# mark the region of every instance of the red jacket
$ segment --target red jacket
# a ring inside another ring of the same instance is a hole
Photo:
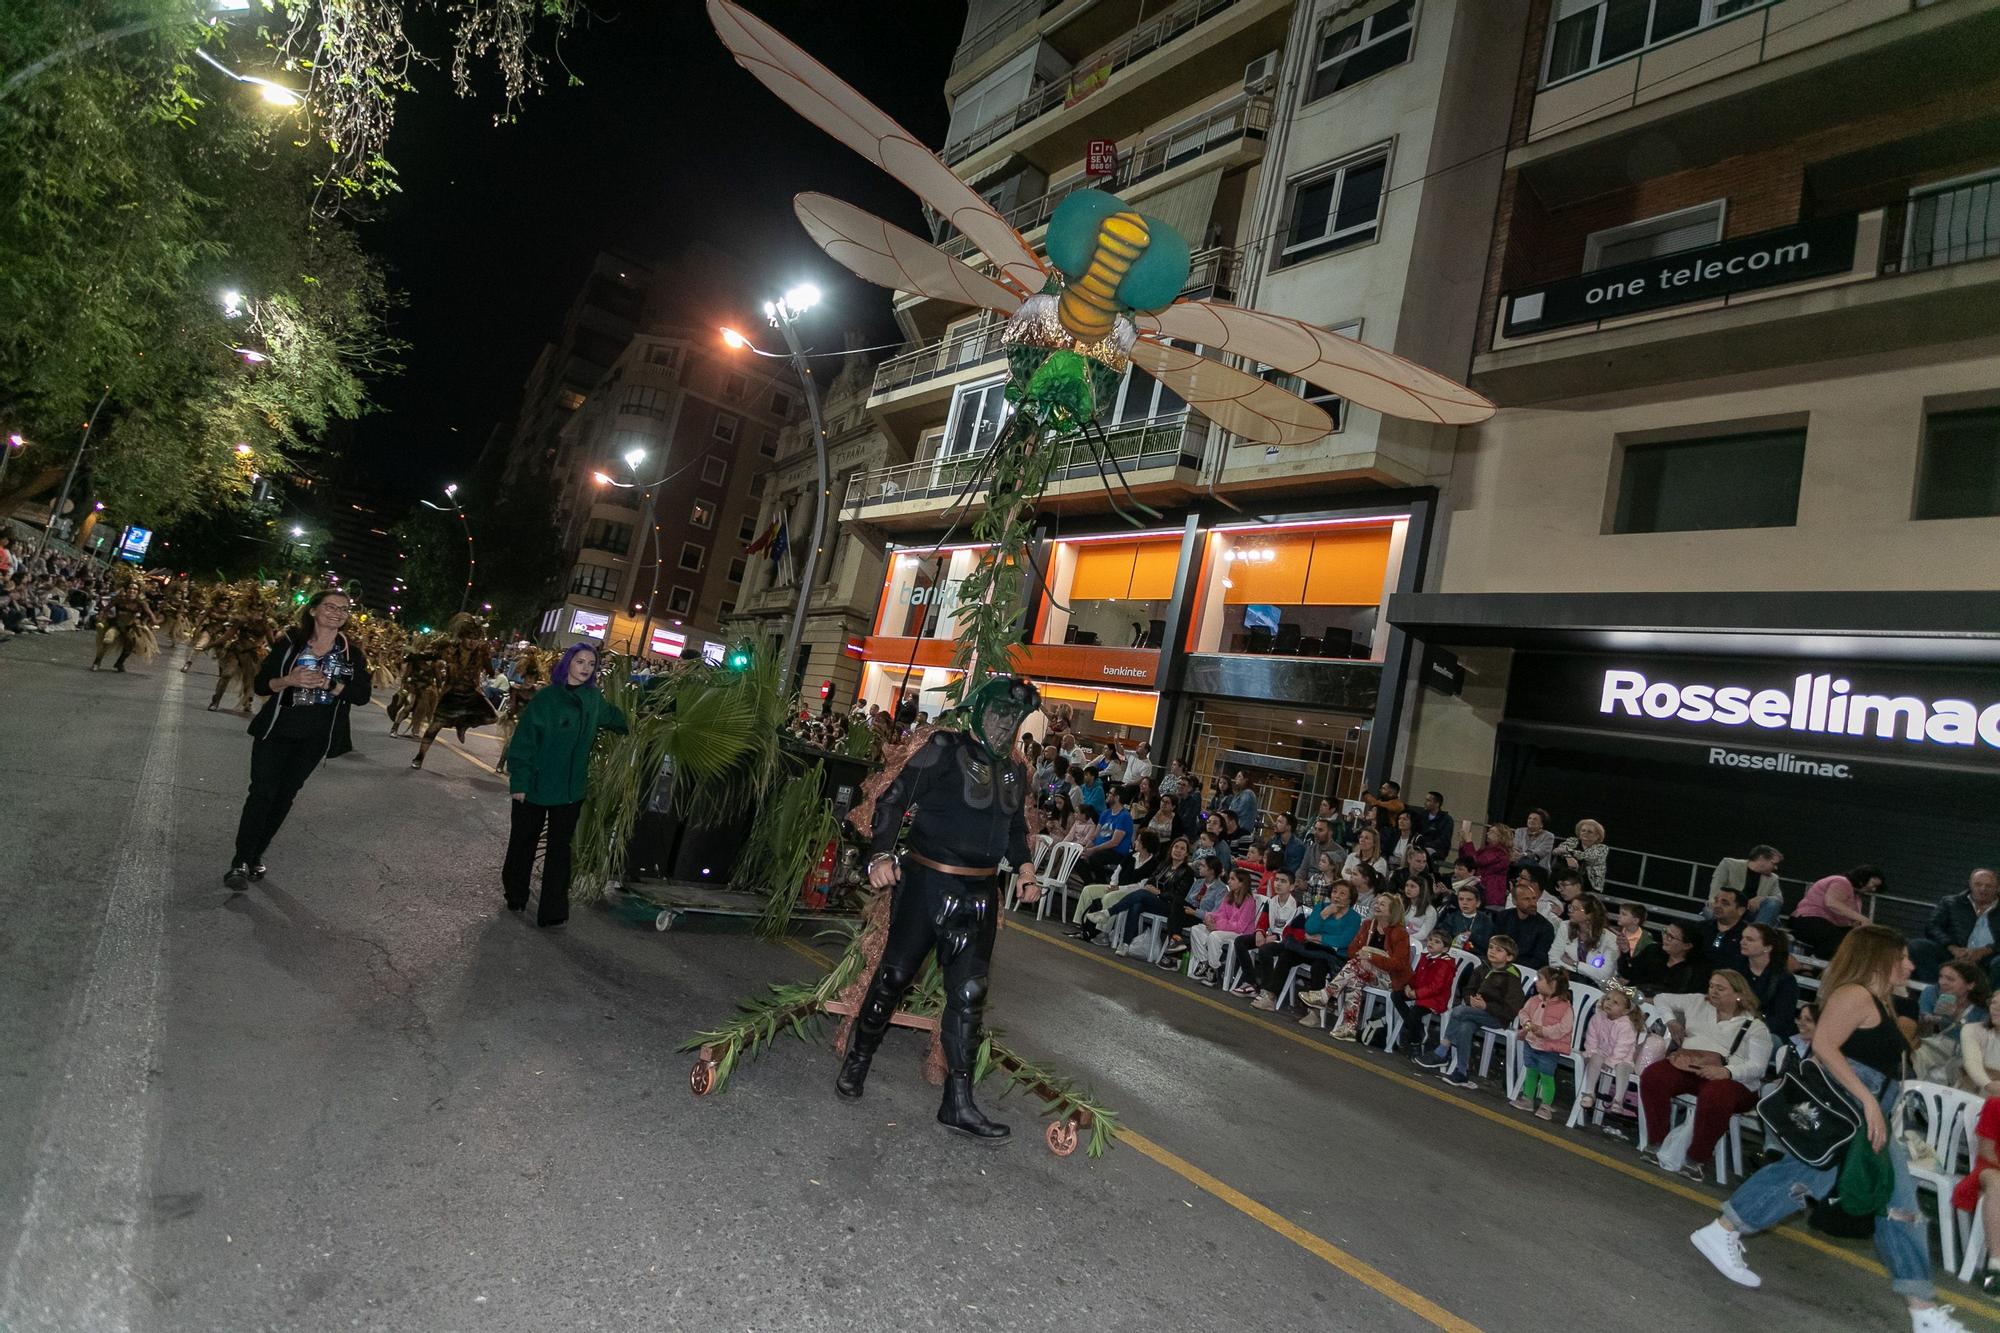
[[[1372,917],[1362,924],[1346,954],[1350,961],[1363,959],[1363,950],[1371,947],[1383,950],[1387,956],[1367,959],[1389,976],[1388,990],[1395,993],[1411,981],[1410,944],[1407,930],[1398,925],[1385,932],[1386,938],[1376,939],[1375,922]]]
[[[1511,857],[1507,849],[1494,845],[1483,845],[1476,847],[1469,841],[1461,845],[1460,853],[1472,859],[1482,886],[1485,905],[1490,908],[1502,907],[1507,899],[1507,880]]]
[[[1452,997],[1451,993],[1457,970],[1457,962],[1448,954],[1435,957],[1426,955],[1418,961],[1413,972],[1414,1000],[1418,1007],[1430,1012],[1442,1014],[1450,1008]]]

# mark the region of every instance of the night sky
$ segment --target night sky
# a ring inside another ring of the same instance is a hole
[[[809,243],[790,209],[792,195],[812,189],[838,195],[923,235],[919,204],[904,188],[799,117],[732,61],[713,32],[701,0],[598,0],[548,65],[546,91],[525,103],[517,124],[495,126],[495,79],[483,78],[478,98],[458,99],[441,71],[419,73],[417,93],[403,99],[388,152],[403,188],[361,232],[407,298],[395,331],[410,343],[404,375],[374,387],[379,410],[354,425],[347,453],[355,478],[403,495],[427,493],[468,472],[493,423],[511,418],[539,346],[554,338],[597,250],[612,249],[642,260],[671,258],[690,242],[710,242],[741,258],[748,273],[768,277],[768,296],[801,279],[817,281],[828,295],[811,333],[813,346],[836,347],[845,329],[882,343],[896,337],[886,293],[846,274]],[[928,144],[938,143],[948,118],[941,88],[964,21],[964,5],[943,0],[751,0],[750,8],[818,57]],[[440,33],[421,38],[430,52],[444,50]],[[584,83],[567,87],[563,63]]]

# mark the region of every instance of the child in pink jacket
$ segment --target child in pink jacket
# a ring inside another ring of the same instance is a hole
[[[1580,1106],[1586,1113],[1596,1105],[1604,1076],[1609,1075],[1614,1081],[1614,1093],[1602,1103],[1608,1113],[1624,1114],[1627,1094],[1635,1072],[1641,1028],[1636,991],[1614,983],[1606,989],[1586,1028],[1583,1048],[1584,1062],[1580,1090]]]
[[[1547,965],[1538,971],[1534,994],[1527,999],[1517,1019],[1517,1036],[1526,1073],[1521,1093],[1512,1103],[1519,1110],[1533,1109],[1538,1119],[1552,1120],[1556,1089],[1555,1072],[1562,1059],[1571,1054],[1574,1032],[1574,1010],[1567,971]]]
[[[1261,908],[1251,889],[1250,870],[1238,865],[1230,873],[1229,887],[1222,901],[1189,930],[1189,977],[1212,987],[1220,984],[1225,954],[1235,938],[1255,931]]]

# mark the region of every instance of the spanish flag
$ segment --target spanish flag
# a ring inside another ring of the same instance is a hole
[[[777,538],[780,530],[780,518],[774,518],[768,529],[744,547],[744,554],[754,554],[769,548]]]

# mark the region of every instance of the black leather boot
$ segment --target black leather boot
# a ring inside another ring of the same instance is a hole
[[[940,1123],[954,1132],[979,1142],[996,1145],[1007,1142],[1012,1135],[1008,1125],[989,1120],[973,1102],[969,1071],[947,1073],[943,1098],[937,1119]]]
[[[872,1063],[873,1051],[860,1050],[858,1028],[851,1038],[849,1048],[840,1068],[835,1084],[836,1095],[847,1101],[859,1100],[863,1095],[866,1078]]]
[[[906,980],[886,967],[879,967],[857,1013],[846,1054],[836,1079],[835,1090],[838,1096],[849,1102],[861,1098],[874,1055],[885,1035],[895,1008],[907,984]]]
[[[998,1145],[1011,1137],[1009,1126],[988,1119],[973,1102],[971,1072],[979,1045],[979,1032],[986,986],[984,975],[967,979],[957,991],[947,994],[947,1007],[940,1020],[939,1038],[948,1071],[938,1121],[952,1131],[979,1142]]]

